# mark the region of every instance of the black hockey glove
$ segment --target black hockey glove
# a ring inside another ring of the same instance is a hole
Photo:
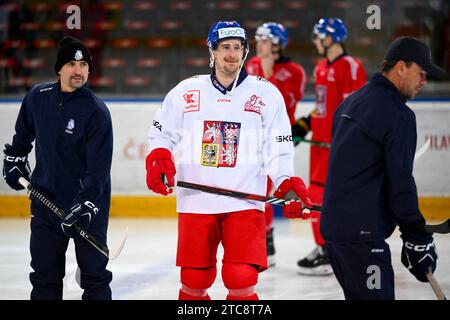
[[[403,239],[403,245],[401,255],[401,261],[406,268],[416,277],[416,279],[422,282],[428,282],[426,275],[429,271],[433,272],[436,268],[438,255],[433,239],[432,235],[425,230],[425,223],[423,219],[405,227],[400,227],[400,231],[402,232],[401,238]]]
[[[297,120],[295,124],[291,127],[292,131],[294,146],[298,145],[301,141],[301,138],[304,138],[310,130],[310,120],[311,116],[309,114],[308,117],[303,117]]]
[[[17,190],[21,190],[25,188],[18,182],[18,178],[22,177],[29,181],[31,172],[29,164],[27,157],[28,153],[24,152],[9,144],[5,144],[4,155],[3,172],[3,176],[6,182],[12,189]]]
[[[75,230],[71,227],[75,224],[77,224],[85,231],[87,231],[91,223],[94,219],[99,210],[95,204],[89,200],[85,199],[79,199],[74,202],[73,206],[71,206],[70,211],[66,216],[61,223],[62,231],[69,237],[74,237],[76,234]]]

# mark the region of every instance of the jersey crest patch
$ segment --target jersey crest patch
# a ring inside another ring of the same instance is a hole
[[[198,111],[200,110],[200,90],[188,90],[183,96],[185,103],[184,111],[185,113],[189,112]]]
[[[265,106],[265,105],[261,99],[261,98],[255,95],[252,95],[248,101],[244,103],[244,111],[248,111],[258,113],[256,114],[261,114],[261,107]]]
[[[327,87],[324,85],[317,85],[316,88],[316,107],[314,111],[314,116],[319,118],[323,118],[326,117],[327,112],[326,107],[326,101]]]
[[[204,121],[204,125],[202,141],[202,157],[201,162],[203,166],[224,167],[235,167],[236,164],[238,148],[241,123],[228,122],[222,121]]]
[[[334,68],[330,68],[327,75],[327,80],[331,82],[335,82],[335,70]]]
[[[275,75],[275,78],[280,81],[286,81],[290,78],[292,77],[292,73],[287,70],[288,69],[283,68],[281,69],[279,69]]]

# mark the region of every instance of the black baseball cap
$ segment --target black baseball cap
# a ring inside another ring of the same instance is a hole
[[[390,44],[386,52],[384,59],[388,61],[397,61],[402,60],[406,62],[416,62],[421,68],[427,72],[427,76],[434,78],[443,78],[447,76],[445,69],[441,68],[431,62],[431,52],[428,46],[423,42],[414,37],[404,36],[396,39]]]

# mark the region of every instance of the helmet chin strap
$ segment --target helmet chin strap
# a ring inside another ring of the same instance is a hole
[[[329,48],[333,43],[329,46],[325,46],[324,43],[325,39],[320,39],[321,46],[323,47],[324,51],[322,55],[322,56],[326,58],[327,56],[327,52]]]
[[[249,51],[247,48],[243,59],[238,69],[237,75],[235,80],[234,81],[231,91],[227,92],[227,96],[232,96],[237,84],[238,78],[239,80],[240,73],[245,61],[247,56],[249,52]]]
[[[210,56],[210,60],[209,67],[212,68],[214,67],[214,57],[213,50],[210,48],[208,48]]]

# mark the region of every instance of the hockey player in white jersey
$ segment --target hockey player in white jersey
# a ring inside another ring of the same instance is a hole
[[[292,190],[302,201],[293,201],[283,209],[284,215],[290,218],[303,218],[302,204],[311,207],[310,195],[300,177],[293,177],[293,158],[294,152],[290,125],[282,95],[275,86],[264,79],[248,75],[242,67],[249,49],[246,31],[235,21],[221,21],[214,24],[208,34],[207,43],[210,55],[212,74],[196,76],[181,82],[167,94],[148,134],[150,150],[146,160],[148,189],[166,196],[173,191],[163,182],[164,175],[170,188],[174,186],[175,167],[173,153],[179,154],[177,179],[190,182],[263,195],[266,191],[267,175],[271,178],[276,188],[275,196],[282,198]],[[207,292],[216,279],[217,249],[220,242],[223,246],[222,279],[228,291],[227,300],[244,300],[259,299],[255,289],[259,273],[267,268],[264,210],[264,203],[179,188],[177,192],[178,231],[177,266],[181,267],[181,286],[178,299],[206,300],[211,299]]]

